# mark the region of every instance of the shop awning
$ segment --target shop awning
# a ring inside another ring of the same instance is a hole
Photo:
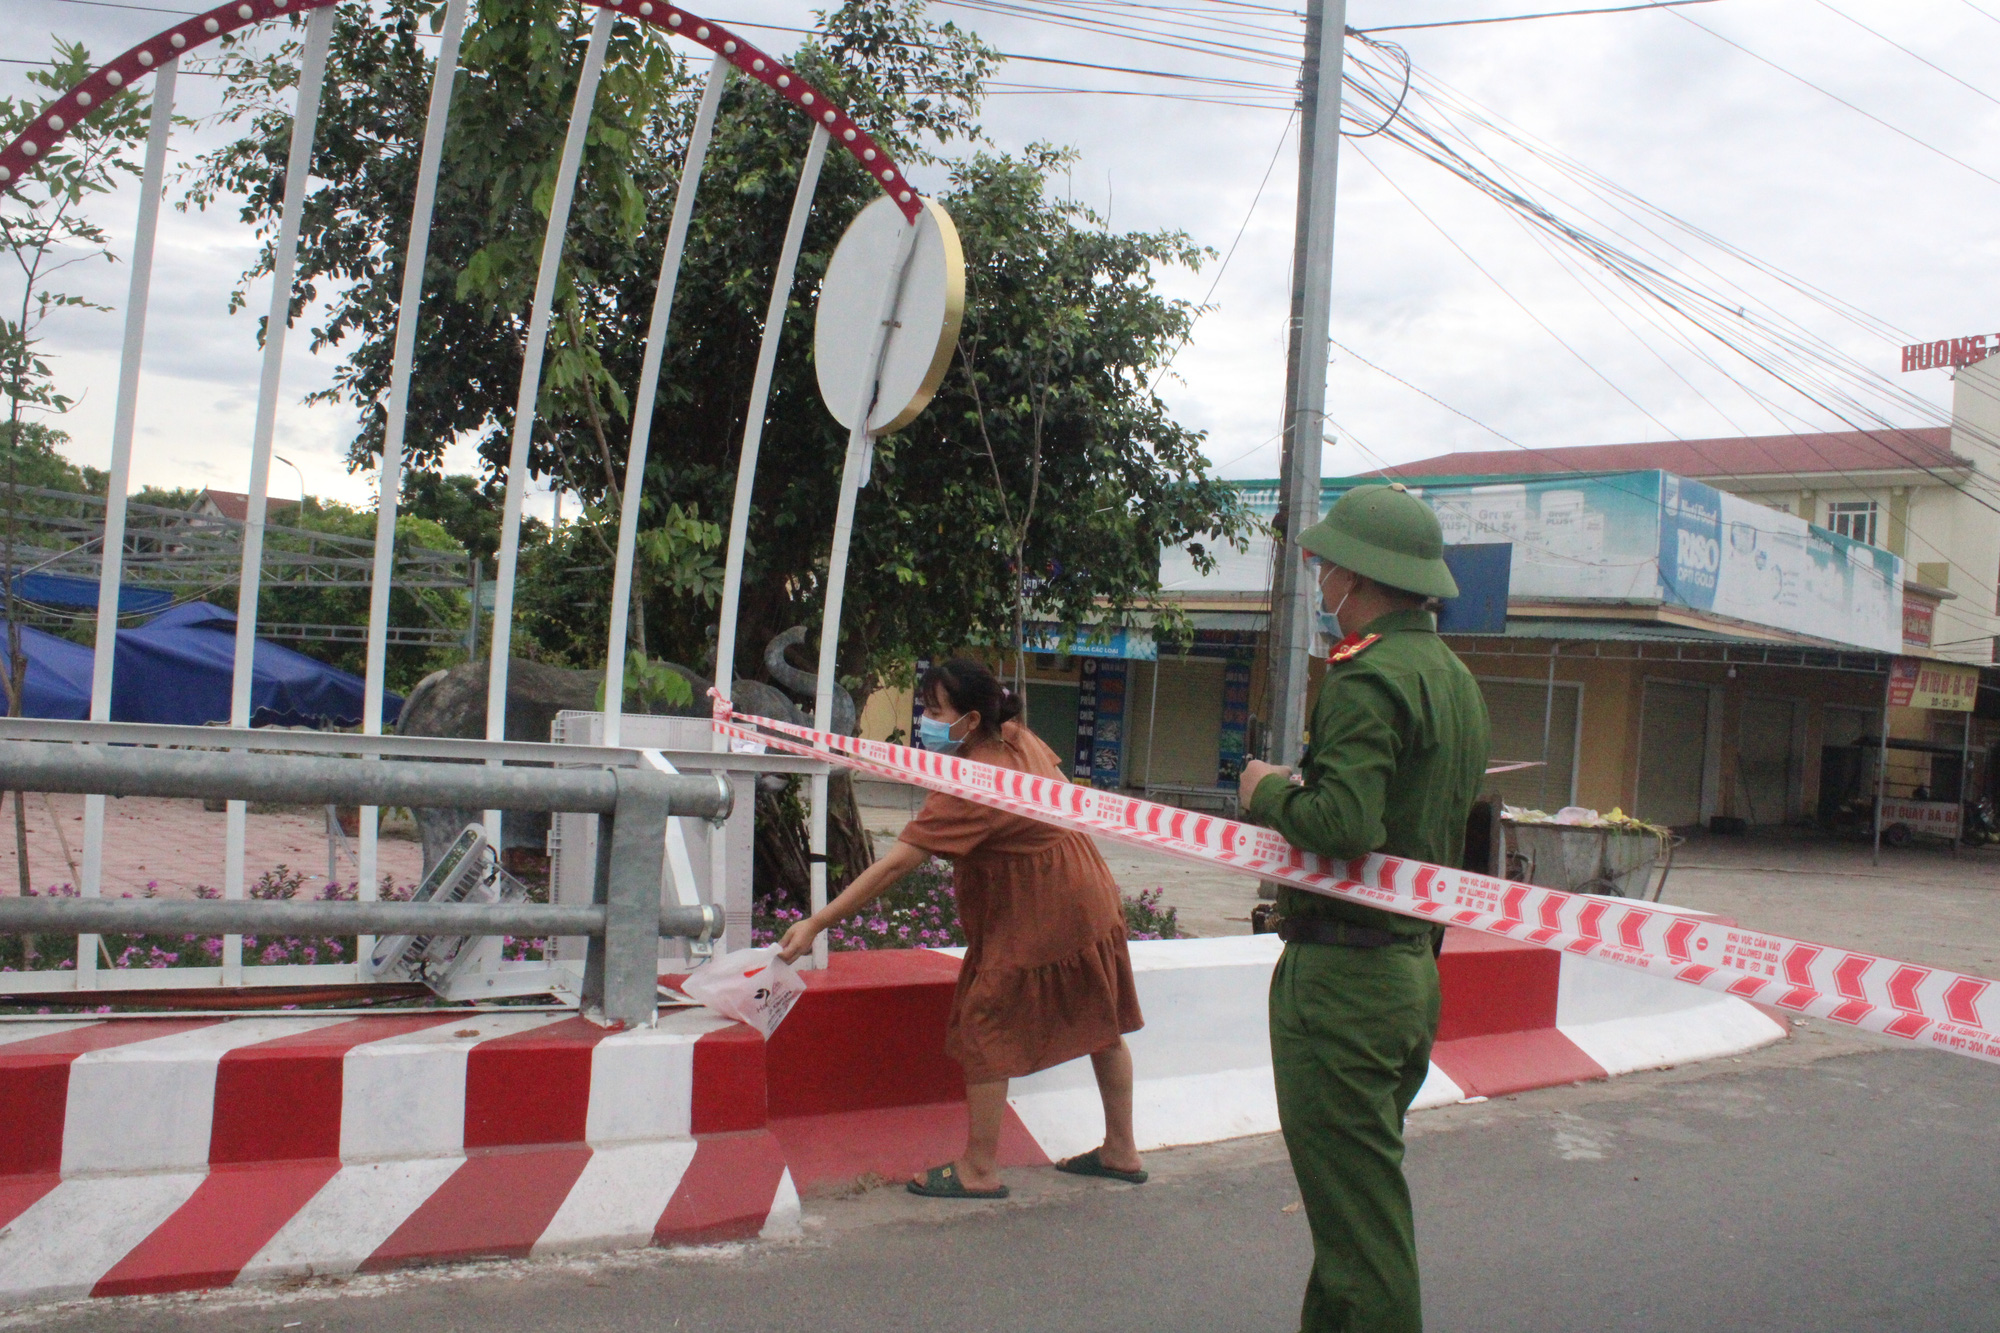
[[[1891,655],[1871,651],[1732,635],[1688,626],[1595,619],[1572,619],[1511,616],[1503,633],[1448,636],[1461,652],[1508,655],[1545,656],[1547,651],[1538,644],[1574,645],[1575,655],[1804,667],[1880,675],[1887,671]]]

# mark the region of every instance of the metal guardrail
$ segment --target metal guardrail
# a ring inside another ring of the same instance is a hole
[[[582,1000],[609,1021],[650,1025],[656,1015],[659,935],[719,936],[723,914],[713,904],[661,909],[667,822],[673,816],[726,819],[733,804],[732,787],[721,775],[679,776],[642,768],[528,768],[459,763],[384,763],[371,758],[343,758],[0,740],[0,789],[127,796],[198,797],[295,803],[595,812],[602,821],[592,904],[586,905],[55,898],[0,899],[0,931],[77,934],[155,931],[210,933],[275,929],[365,933],[589,935]],[[100,735],[118,724],[67,724]],[[181,728],[206,737],[211,729]]]
[[[15,718],[0,718],[0,740],[72,742],[195,749],[302,752],[342,756],[362,755],[396,759],[480,761],[570,766],[636,767],[645,763],[643,747],[591,747],[581,752],[575,744],[383,735],[273,728],[241,728]],[[745,754],[726,752],[666,750],[662,752],[678,767],[717,771],[813,773],[827,766],[816,761],[777,753]]]
[[[603,905],[495,904],[337,901],[0,897],[0,933],[100,934],[284,932],[335,935],[396,933],[477,936],[496,935],[605,936],[608,909]],[[659,935],[696,937],[721,931],[721,909],[706,904],[660,908],[656,928]]]

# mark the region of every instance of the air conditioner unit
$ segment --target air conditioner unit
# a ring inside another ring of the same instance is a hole
[[[412,895],[413,902],[492,904],[527,900],[527,888],[502,868],[499,859],[487,843],[481,825],[467,825]],[[443,996],[450,982],[481,952],[469,936],[406,934],[381,937],[364,965],[369,980],[421,982]]]

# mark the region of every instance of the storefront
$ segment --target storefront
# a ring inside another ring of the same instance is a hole
[[[1145,631],[1124,632],[1097,642],[1060,642],[1044,631],[1031,642],[1064,650],[1028,653],[1025,660],[1025,712],[1028,725],[1068,764],[1072,778],[1106,788],[1128,788],[1181,804],[1226,805],[1244,761],[1252,721],[1254,666],[1262,634],[1228,628],[1196,630],[1190,644],[1157,646]],[[863,713],[860,732],[877,740],[914,733],[911,690],[877,691]],[[972,650],[966,655],[990,658],[991,654]]]
[[[1861,730],[1878,721],[1888,656],[1772,642],[1687,628],[1610,622],[1516,619],[1504,635],[1447,637],[1479,681],[1492,721],[1492,760],[1535,765],[1491,777],[1488,784],[1510,804],[1553,811],[1565,805],[1622,810],[1653,822],[1682,827],[1707,824],[1718,816],[1752,825],[1789,824],[1811,819],[1820,777],[1819,736]]]

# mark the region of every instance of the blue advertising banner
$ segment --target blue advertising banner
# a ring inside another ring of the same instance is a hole
[[[1071,776],[1079,782],[1089,782],[1092,777],[1095,755],[1098,694],[1098,673],[1102,664],[1097,660],[1087,658],[1080,664],[1076,724],[1076,742]]]
[[[1444,560],[1459,588],[1460,596],[1443,600],[1438,613],[1438,632],[1446,634],[1504,634],[1506,627],[1507,604],[1511,586],[1512,544],[1499,542],[1479,542],[1445,547]]]
[[[1802,519],[1696,482],[1668,475],[1663,478],[1659,564],[1663,601],[1755,624],[1886,652],[1901,651],[1903,562],[1889,552],[1811,525]]]
[[[1231,658],[1224,667],[1222,714],[1218,761],[1217,786],[1234,785],[1240,777],[1245,760],[1252,682],[1252,661],[1246,658]]]
[[[1152,661],[1157,659],[1157,647],[1149,629],[1128,628],[1096,632],[1084,631],[1090,637],[1070,637],[1063,634],[1060,627],[1046,622],[1031,622],[1025,627],[1024,650],[1033,653],[1052,653],[1070,656]]]
[[[1099,788],[1117,789],[1122,775],[1122,737],[1126,706],[1128,668],[1123,660],[1104,660],[1093,663],[1087,660],[1083,666],[1096,665],[1095,742],[1090,779]]]
[[[1812,637],[1887,652],[1900,651],[1903,562],[1891,553],[1811,525],[1801,518],[1672,474],[1653,471],[1426,488],[1422,493],[1438,514],[1449,546],[1506,541],[1513,544],[1509,595],[1518,599],[1629,601],[1677,606]]]

